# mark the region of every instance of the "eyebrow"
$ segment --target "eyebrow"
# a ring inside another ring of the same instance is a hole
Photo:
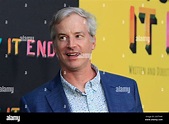
[[[60,35],[67,35],[64,33],[57,33],[58,37]]]
[[[86,34],[82,31],[77,31],[79,32],[75,32],[72,34]],[[58,37],[60,35],[68,35],[65,33],[57,33]]]
[[[84,35],[86,33],[82,32],[76,32],[73,34],[83,34]]]

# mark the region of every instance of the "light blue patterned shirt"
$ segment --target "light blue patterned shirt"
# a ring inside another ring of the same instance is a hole
[[[92,64],[92,68],[96,71],[97,75],[91,80],[86,83],[85,88],[85,92],[82,92],[79,90],[74,86],[65,80],[62,75],[60,70],[61,81],[63,85],[64,90],[69,103],[70,108],[72,112],[108,112],[107,104],[105,99],[104,92],[101,85],[100,80],[100,74],[98,68]]]

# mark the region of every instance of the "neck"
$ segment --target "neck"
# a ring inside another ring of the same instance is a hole
[[[87,65],[87,67],[80,70],[73,71],[69,70],[62,70],[62,76],[71,84],[76,87],[81,91],[84,92],[85,86],[85,85],[88,81],[92,79],[96,76],[96,72],[95,71],[91,66],[90,64],[88,67]]]

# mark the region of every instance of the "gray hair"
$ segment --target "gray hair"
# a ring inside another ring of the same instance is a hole
[[[97,27],[96,20],[95,16],[88,12],[83,9],[76,7],[67,7],[65,8],[64,8],[60,10],[54,15],[50,24],[50,35],[52,40],[54,41],[56,37],[56,33],[57,33],[55,30],[54,26],[57,24],[58,24],[65,18],[69,16],[74,13],[77,14],[82,17],[86,19],[87,21],[88,31],[91,36],[95,36],[96,34],[96,29]]]

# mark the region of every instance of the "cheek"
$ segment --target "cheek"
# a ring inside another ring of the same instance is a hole
[[[64,54],[65,48],[66,47],[60,46],[56,46],[55,48],[55,52],[57,56],[62,56]]]
[[[93,49],[93,45],[89,44],[91,45],[87,45],[85,46],[85,50],[87,53],[91,53],[94,48]]]

